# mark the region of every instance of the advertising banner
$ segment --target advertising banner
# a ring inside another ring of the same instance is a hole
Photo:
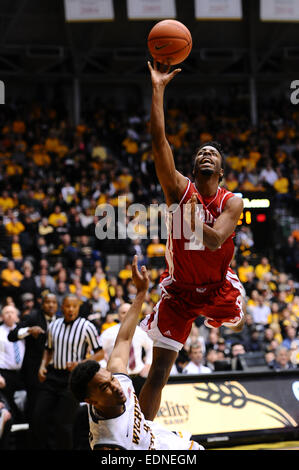
[[[176,9],[174,0],[127,0],[127,4],[128,16],[129,19],[138,20],[162,19],[175,18],[176,16]]]
[[[242,19],[242,11],[241,0],[195,0],[195,18],[199,20],[238,20]]]
[[[262,21],[276,21],[299,22],[299,4],[298,0],[260,0],[260,17]]]
[[[112,0],[64,0],[65,14],[66,22],[98,21],[110,21],[114,19],[114,15],[113,2]]]
[[[287,375],[270,376],[258,374],[258,377],[238,376],[238,378],[218,378],[214,376],[190,383],[168,383],[163,391],[161,405],[156,420],[162,425],[172,430],[185,431],[191,432],[193,436],[214,436],[218,434],[225,434],[266,430],[284,430],[294,431],[299,428],[299,375]]]

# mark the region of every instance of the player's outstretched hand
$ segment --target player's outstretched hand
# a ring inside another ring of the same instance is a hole
[[[149,284],[149,278],[147,270],[144,264],[141,268],[141,272],[139,271],[137,263],[138,259],[138,255],[135,255],[133,259],[132,268],[132,275],[133,281],[136,287],[138,292],[143,292],[148,290]]]
[[[154,60],[153,67],[150,61],[148,61],[148,67],[150,71],[151,75],[152,85],[155,86],[160,86],[165,87],[174,76],[178,74],[181,70],[180,68],[174,69],[171,73],[170,71],[171,67],[170,65],[162,64],[159,63],[155,61]]]

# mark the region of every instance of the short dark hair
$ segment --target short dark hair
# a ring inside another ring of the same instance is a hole
[[[88,360],[78,364],[71,373],[69,380],[69,387],[71,391],[75,397],[79,402],[83,402],[88,396],[88,384],[101,367],[97,361],[93,360]]]
[[[76,294],[70,293],[67,294],[63,297],[62,304],[68,299],[79,300],[79,298]]]
[[[193,168],[194,170],[194,165],[195,159],[198,153],[203,147],[210,146],[214,147],[220,153],[221,157],[221,166],[224,171],[225,167],[225,157],[223,148],[221,144],[217,141],[207,141],[199,146],[197,149],[193,159]],[[222,181],[222,177],[220,177],[219,180],[220,183]]]

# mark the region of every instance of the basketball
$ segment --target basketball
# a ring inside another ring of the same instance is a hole
[[[192,39],[191,34],[187,27],[182,23],[178,21],[169,19],[158,22],[153,28],[152,28],[148,36],[148,40],[147,42],[149,51],[155,61],[164,64],[174,65],[182,62],[187,58],[191,51],[192,47]]]

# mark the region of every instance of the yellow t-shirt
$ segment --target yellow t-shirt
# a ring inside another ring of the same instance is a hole
[[[247,278],[246,274],[250,272],[253,272],[254,270],[253,266],[250,265],[246,267],[242,266],[240,266],[238,270],[238,275],[241,282],[243,283],[247,282]]]
[[[128,137],[123,140],[122,144],[125,148],[128,154],[136,154],[138,151],[138,146],[137,142],[133,140]]]
[[[13,198],[9,197],[0,197],[0,206],[5,213],[8,209],[10,209],[14,208],[15,204]]]
[[[234,171],[241,172],[243,165],[243,159],[236,155],[232,156],[230,156],[226,158],[226,160],[229,165]]]
[[[55,214],[57,213],[51,213],[48,219],[49,224],[53,226],[58,226],[58,221],[61,220],[64,224],[67,223],[67,218],[65,214],[63,213]]]
[[[6,230],[8,235],[17,235],[24,231],[25,229],[24,225],[19,221],[15,222],[17,223],[8,222],[5,226]]]
[[[255,273],[258,278],[258,279],[262,279],[264,274],[270,271],[271,267],[270,268],[270,264],[268,264],[265,266],[261,265],[263,264],[258,264],[255,269]]]
[[[226,186],[227,190],[233,192],[238,186],[239,185],[238,180],[229,180],[231,181],[226,181],[225,184],[225,188]]]
[[[121,270],[120,271],[118,275],[118,276],[120,279],[124,279],[124,280],[132,278],[132,271],[129,269],[125,269],[125,268]]]
[[[23,278],[23,276],[20,271],[16,270],[11,271],[8,269],[4,269],[1,274],[2,282],[3,282],[3,286],[10,286],[19,287],[20,285],[20,283]]]
[[[107,159],[107,149],[103,146],[99,145],[95,147],[94,147],[92,151],[92,158],[98,158],[103,161]]]
[[[151,257],[155,257],[164,256],[166,247],[164,244],[158,243],[160,244],[149,244],[147,248],[147,256],[151,258]]]
[[[98,282],[95,277],[94,275],[90,280],[89,285],[90,292],[91,292],[96,288],[98,288],[100,290],[100,294],[99,295],[104,298],[108,303],[110,299],[108,287],[108,283],[106,279],[104,278],[103,278]]]
[[[91,290],[89,286],[87,285],[81,285],[82,295],[87,298],[90,298],[91,296]],[[70,293],[75,294],[76,290],[76,286],[74,284],[70,284],[69,287]]]
[[[278,193],[284,194],[288,193],[289,187],[289,182],[287,178],[283,177],[276,180],[273,186]]]
[[[106,323],[108,322],[106,322],[102,324],[101,329],[101,333],[109,328],[118,324],[117,322],[113,321],[111,322]]]
[[[45,149],[49,152],[51,152],[56,153],[60,145],[60,142],[58,138],[52,137],[48,137],[45,142]]]
[[[11,246],[12,255],[13,259],[17,260],[22,259],[22,252],[21,245],[18,243],[12,243]]]
[[[50,157],[47,153],[43,152],[35,152],[33,155],[33,159],[34,163],[38,166],[41,166],[50,165],[51,161]]]

